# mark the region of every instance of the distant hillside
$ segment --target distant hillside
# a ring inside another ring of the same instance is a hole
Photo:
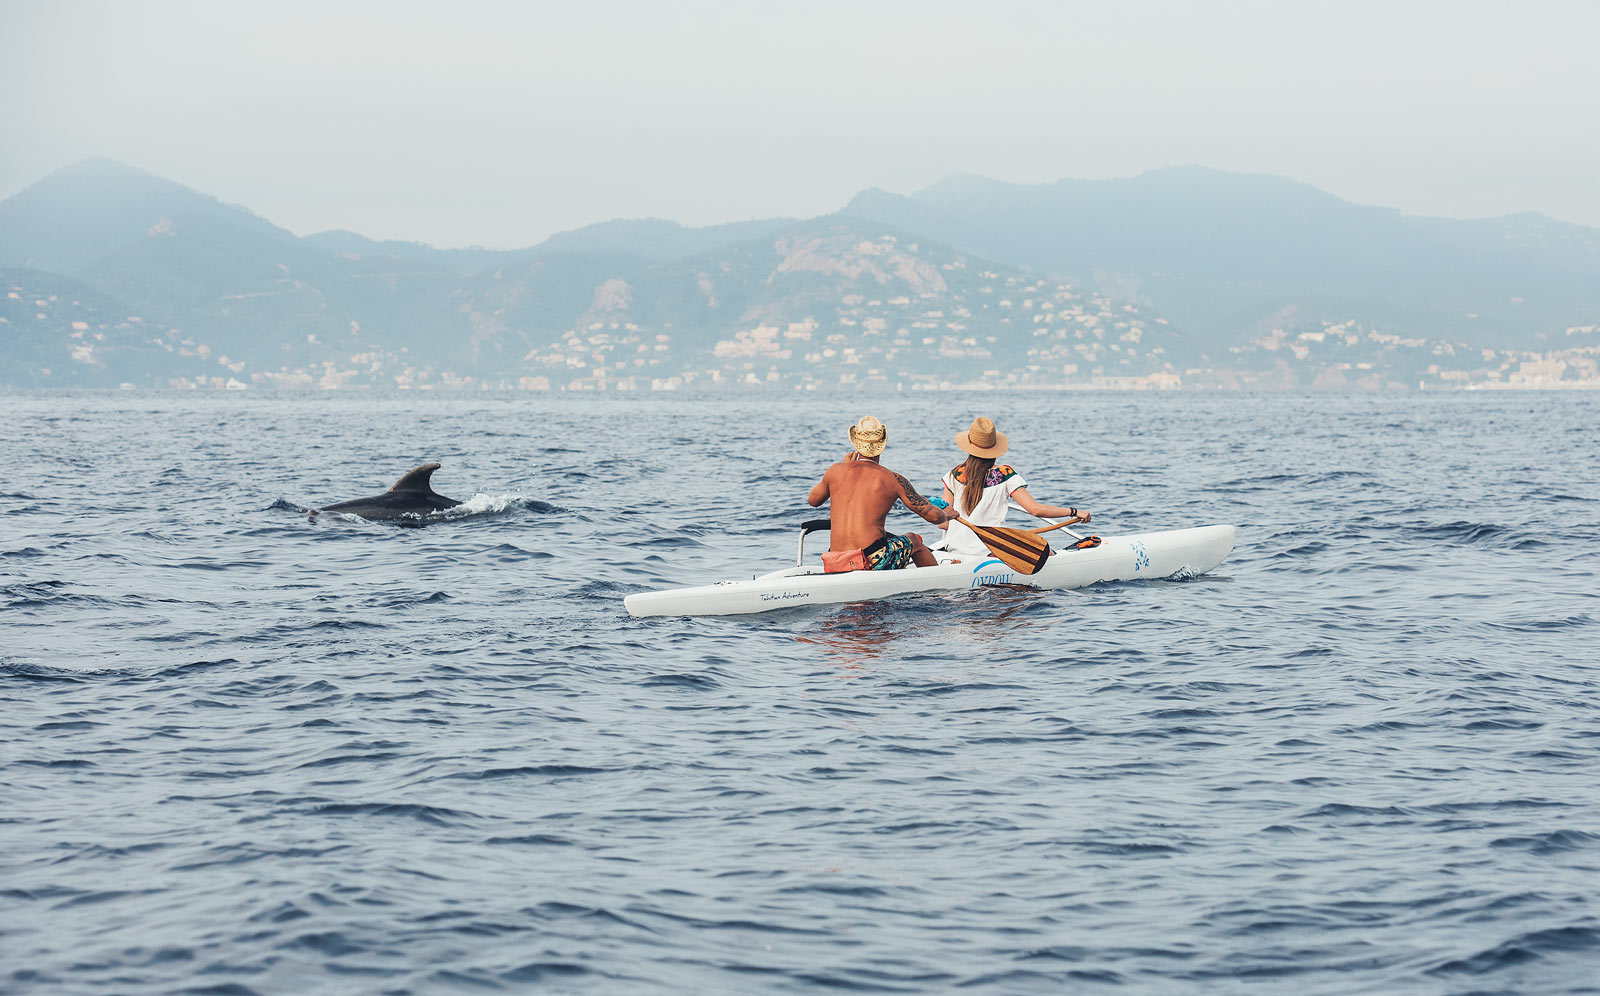
[[[211,387],[225,388],[230,372],[198,349],[198,345],[158,321],[149,321],[117,302],[70,278],[38,271],[0,269],[0,386],[36,388],[136,386],[146,388],[166,387],[175,376]]]
[[[299,239],[244,210],[119,164],[99,159],[59,172],[0,204],[0,264],[70,279],[112,310],[167,329],[170,382],[307,388],[400,387],[650,388],[740,382],[815,388],[857,384],[1122,383],[1154,376],[1172,379],[1193,356],[1183,337],[1149,309],[1083,292],[874,222],[845,218],[762,221],[693,229],[662,221],[616,221],[558,235],[539,246],[513,251],[447,250],[332,231]],[[50,348],[0,338],[8,364],[0,385],[119,382],[113,371],[47,362],[42,356],[70,355],[76,328],[63,312],[56,319],[30,318],[30,337],[52,328],[59,342]],[[196,357],[218,368],[201,377],[191,368]]]
[[[1277,177],[1230,174],[1199,168],[1174,168],[1126,179],[1022,185],[957,175],[906,198],[872,189],[856,197],[843,213],[916,231],[980,254],[1149,302],[1211,349],[1249,340],[1259,324],[1287,314],[1309,323],[1357,318],[1412,335],[1447,336],[1485,345],[1543,348],[1568,328],[1600,318],[1600,231],[1529,214],[1473,221],[1410,217],[1390,209],[1354,205],[1304,184]]]
[[[300,238],[247,211],[107,159],[64,168],[0,204],[0,388],[133,385],[249,389],[666,389],[735,384],[774,389],[997,387],[1231,387],[1600,386],[1600,277],[1595,231],[1529,215],[1478,223],[1408,218],[1386,209],[1357,207],[1292,181],[1175,169],[1129,180],[1023,187],[958,176],[909,198],[869,190],[840,214],[804,221],[777,219],[695,228],[658,220],[604,222],[517,250],[447,249],[331,231]]]
[[[591,303],[565,330],[532,347],[525,358],[533,378],[558,386],[678,386],[729,382],[815,388],[885,383],[906,386],[1087,384],[1174,380],[1193,352],[1180,334],[1154,312],[997,264],[880,225],[843,217],[788,224],[767,237],[674,261],[619,268],[616,276],[595,288]],[[538,316],[524,313],[524,302],[541,302],[541,295],[526,293],[516,274],[506,273],[472,302],[487,327],[504,333],[538,326]]]

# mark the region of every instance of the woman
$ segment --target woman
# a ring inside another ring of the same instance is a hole
[[[1006,452],[1009,442],[989,418],[980,416],[974,419],[969,429],[955,435],[955,445],[968,454],[965,463],[957,466],[943,477],[944,500],[966,520],[982,526],[1004,526],[1010,499],[1033,516],[1048,518],[1070,518],[1087,523],[1091,517],[1088,510],[1040,504],[1030,494],[1024,480],[1010,465],[996,465],[995,460]],[[945,547],[953,553],[979,555],[989,552],[982,541],[969,529],[953,520],[947,527]]]

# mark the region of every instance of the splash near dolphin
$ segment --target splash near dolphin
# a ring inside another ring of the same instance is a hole
[[[367,519],[382,521],[415,518],[462,505],[460,501],[436,493],[431,487],[430,477],[442,464],[434,462],[418,466],[399,479],[388,492],[375,496],[344,501],[319,508],[314,512],[336,512],[356,515]]]

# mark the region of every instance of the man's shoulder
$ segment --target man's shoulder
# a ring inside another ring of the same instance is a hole
[[[863,460],[844,460],[829,466],[825,472],[825,476],[830,475],[838,477],[851,477],[859,479],[865,479],[881,477],[887,478],[892,476],[891,472],[884,468],[875,461]]]
[[[901,482],[905,480],[901,475],[875,461],[863,461],[854,462],[848,465],[849,469],[844,472],[850,475],[861,486],[893,492],[897,492]]]

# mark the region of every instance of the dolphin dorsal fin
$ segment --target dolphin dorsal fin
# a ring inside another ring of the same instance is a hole
[[[390,492],[417,492],[433,494],[430,482],[431,474],[440,468],[441,464],[434,462],[418,466],[399,479],[391,488]]]

